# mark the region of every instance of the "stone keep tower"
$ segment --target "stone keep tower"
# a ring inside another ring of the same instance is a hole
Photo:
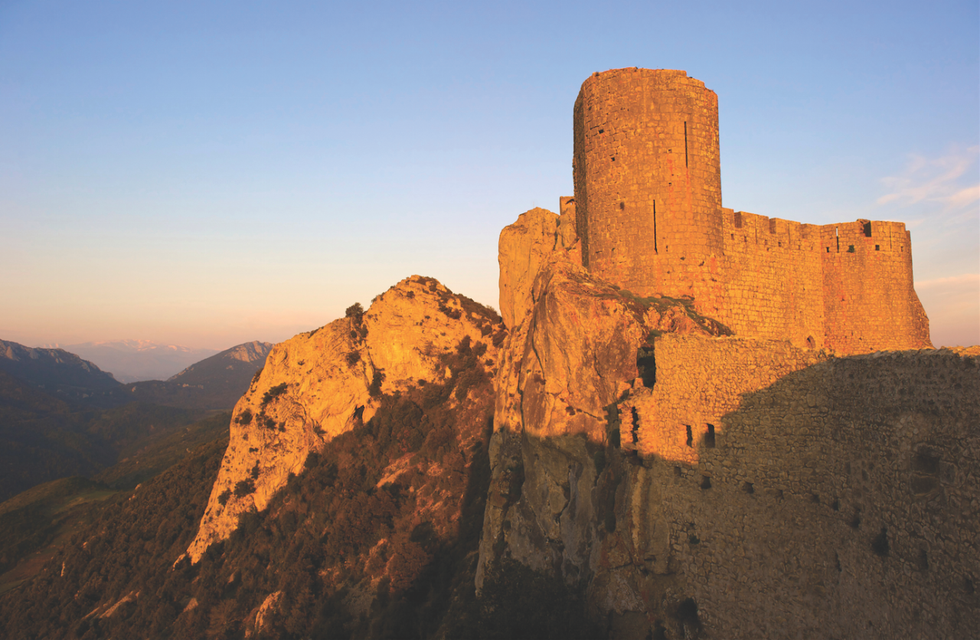
[[[718,110],[716,94],[682,71],[630,68],[594,74],[584,82],[574,108],[574,179],[578,234],[582,242],[583,264],[597,275],[641,295],[695,296],[711,312],[711,301],[724,294],[698,274],[690,273],[707,256],[723,255]]]

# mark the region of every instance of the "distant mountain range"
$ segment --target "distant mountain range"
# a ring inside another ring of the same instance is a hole
[[[101,396],[118,388],[120,383],[110,374],[102,370],[97,366],[75,354],[59,348],[32,348],[13,342],[0,340],[0,371],[8,374],[28,384],[64,399],[90,399],[94,396]]]
[[[144,381],[125,385],[132,399],[178,407],[218,410],[230,410],[246,390],[255,372],[261,369],[273,345],[265,342],[253,341],[232,348],[193,364],[165,381]]]
[[[62,349],[33,348],[0,339],[0,501],[41,482],[71,475],[92,475],[152,442],[214,411],[228,411],[248,387],[254,373],[262,367],[272,345],[256,341],[237,346],[189,366],[168,380],[130,383],[124,385],[92,363]]]
[[[96,364],[102,370],[111,372],[116,379],[123,383],[150,380],[166,380],[193,364],[217,353],[214,349],[196,349],[173,345],[166,345],[144,340],[120,340],[118,341],[96,342],[58,346]]]

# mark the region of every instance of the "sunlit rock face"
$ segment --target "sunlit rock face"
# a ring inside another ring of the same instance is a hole
[[[501,304],[513,324],[501,350],[496,389],[495,428],[490,447],[491,476],[477,574],[477,589],[497,581],[514,561],[582,590],[595,619],[609,621],[609,637],[857,637],[873,627],[875,636],[968,636],[980,609],[976,593],[976,522],[960,505],[976,503],[979,466],[975,429],[980,409],[980,361],[975,350],[914,350],[845,357],[779,340],[732,336],[726,326],[698,314],[695,300],[636,296],[588,273],[552,240],[560,226],[541,212],[529,212],[501,235]],[[505,293],[504,282],[530,289]]]
[[[243,511],[264,509],[275,492],[285,485],[290,473],[301,473],[308,455],[338,435],[373,417],[382,393],[390,393],[420,382],[439,382],[448,374],[439,357],[452,353],[466,336],[474,345],[481,342],[488,347],[479,358],[486,364],[496,361],[495,335],[499,344],[503,329],[495,313],[464,297],[453,294],[434,279],[412,275],[377,298],[366,313],[352,308],[347,316],[317,330],[297,336],[276,346],[233,411],[229,445],[198,533],[187,552],[195,563],[211,543],[227,538],[235,529]]]
[[[603,471],[601,459],[611,440],[620,441],[616,406],[635,388],[644,388],[646,368],[653,366],[643,358],[654,337],[666,332],[708,336],[727,334],[725,327],[697,315],[685,301],[656,298],[641,299],[594,276],[571,258],[564,246],[576,240],[557,241],[558,215],[536,209],[522,215],[516,223],[503,231],[500,244],[501,306],[513,325],[501,349],[496,388],[495,432],[491,445],[492,480],[486,509],[477,587],[500,559],[506,556],[539,571],[561,574],[572,585],[594,573],[596,562],[603,562],[597,531],[608,515],[598,507],[597,479]],[[663,536],[642,539],[644,548]]]
[[[510,328],[520,325],[531,309],[532,286],[537,275],[549,262],[564,261],[580,262],[574,227],[574,212],[560,216],[541,208],[535,208],[520,215],[516,221],[501,231],[498,245],[500,274],[499,279],[499,293],[501,312],[505,325]]]

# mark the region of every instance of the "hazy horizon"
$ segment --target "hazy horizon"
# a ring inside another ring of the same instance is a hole
[[[718,94],[723,206],[814,225],[867,219],[902,221],[911,232],[916,289],[929,317],[935,346],[980,343],[980,10],[975,2],[868,4],[834,3],[814,7],[764,3],[682,5],[554,3],[321,5],[301,2],[223,6],[181,2],[128,4],[49,1],[0,6],[0,317],[0,338],[31,346],[135,339],[219,351],[253,340],[277,343],[328,323],[413,274],[434,277],[456,292],[497,307],[497,238],[500,230],[535,205],[557,211],[559,196],[572,195],[572,107],[581,83],[594,71],[631,66],[682,69]]]

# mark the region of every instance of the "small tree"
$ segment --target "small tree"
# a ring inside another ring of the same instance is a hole
[[[355,303],[347,308],[345,312],[345,316],[359,321],[364,312],[363,306],[359,303]]]

